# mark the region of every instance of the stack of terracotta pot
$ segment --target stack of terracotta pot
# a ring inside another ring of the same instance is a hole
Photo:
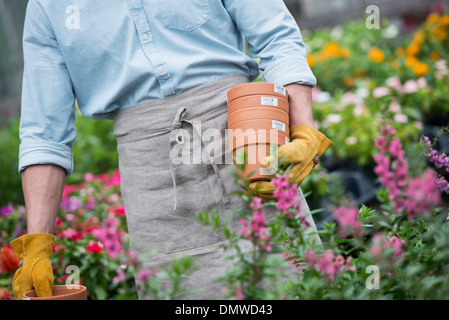
[[[289,112],[288,93],[285,87],[271,83],[261,82],[254,82],[236,86],[229,90],[227,94],[228,102],[228,126],[229,146],[230,150],[233,154],[235,164],[243,164],[240,161],[236,163],[236,159],[238,152],[245,151],[246,155],[245,169],[241,178],[252,181],[265,180],[270,180],[275,172],[273,168],[269,169],[262,167],[261,162],[265,157],[270,155],[271,144],[279,146],[289,142]]]

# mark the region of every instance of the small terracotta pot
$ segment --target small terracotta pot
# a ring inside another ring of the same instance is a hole
[[[264,108],[270,108],[270,107],[283,110],[287,113],[289,112],[289,104],[287,99],[276,97],[264,95],[249,95],[251,96],[246,96],[239,98],[234,99],[233,101],[228,103],[228,114],[232,114],[233,112],[247,108],[259,107]]]
[[[272,130],[268,131],[259,129],[258,131],[252,131],[246,132],[239,134],[234,134],[234,132],[229,132],[229,147],[230,151],[232,151],[246,145],[249,145],[259,143],[263,144],[268,143],[275,143],[278,145],[282,145],[289,142],[289,137],[285,134],[277,130]]]
[[[236,86],[230,89],[227,94],[228,104],[235,99],[251,95],[263,95],[281,98],[288,100],[288,92],[286,88],[272,83],[262,82],[252,82]]]
[[[246,108],[236,111],[231,114],[228,114],[228,127],[235,127],[237,123],[248,120],[255,121],[263,119],[273,120],[278,121],[284,123],[289,123],[289,114],[281,109],[269,108],[253,107],[255,108]],[[255,127],[259,130],[258,126]]]
[[[250,131],[252,130],[256,131],[260,129],[269,131],[273,129],[278,130],[284,134],[289,137],[289,128],[288,123],[281,122],[276,120],[264,119],[257,119],[244,121],[239,122],[232,126],[227,125],[229,130],[237,131],[237,130],[241,133]]]
[[[87,300],[87,288],[80,284],[78,289],[69,287],[65,285],[56,285],[53,289],[53,297],[37,297],[35,290],[26,291],[23,295],[23,300]]]
[[[242,151],[246,152],[246,157],[247,157],[244,171],[237,173],[240,175],[240,179],[244,180],[257,181],[266,180],[271,180],[275,173],[272,168],[263,168],[260,163],[263,159],[271,154],[271,143],[257,143],[255,144],[246,144],[237,148],[233,149],[233,156],[235,160],[237,156],[237,153]],[[284,139],[284,143],[280,143],[279,145],[286,144]],[[237,165],[240,163],[236,163]]]

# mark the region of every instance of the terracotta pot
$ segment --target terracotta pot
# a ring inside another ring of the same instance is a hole
[[[53,297],[37,297],[35,291],[33,290],[28,291],[23,294],[23,300],[87,300],[87,289],[85,286],[79,285],[79,289],[71,288],[65,285],[56,285],[53,289]]]
[[[274,143],[278,145],[282,145],[289,142],[289,137],[285,134],[277,130],[259,130],[257,131],[253,130],[239,134],[235,134],[235,132],[229,131],[229,147],[230,151],[232,151],[246,145],[271,143]]]
[[[280,109],[272,108],[252,107],[254,108],[246,108],[236,111],[232,113],[228,114],[228,127],[236,127],[236,124],[240,122],[249,120],[253,121],[257,121],[263,119],[278,121],[286,124],[289,123],[289,113],[286,112]],[[259,130],[258,126],[255,127]]]
[[[247,157],[244,171],[241,173],[237,173],[240,175],[240,179],[244,180],[257,181],[266,180],[271,180],[275,173],[272,168],[263,168],[260,163],[265,157],[271,155],[271,143],[257,143],[255,144],[246,144],[237,148],[233,149],[233,156],[235,160],[237,156],[237,153],[242,151],[246,152]],[[285,141],[278,145],[283,145],[287,141],[283,140]],[[236,163],[237,165],[242,163]]]
[[[281,98],[288,100],[288,92],[286,88],[272,83],[260,82],[252,82],[236,86],[230,89],[227,94],[228,104],[235,99],[251,95],[263,95]]]
[[[249,95],[251,96],[246,96],[239,98],[234,99],[233,101],[228,103],[228,114],[232,114],[233,112],[247,108],[257,107],[268,108],[272,107],[277,109],[281,109],[287,113],[289,112],[289,104],[287,99],[276,97],[264,95]]]
[[[286,123],[275,120],[265,119],[255,119],[253,120],[248,120],[239,122],[232,126],[228,125],[228,129],[242,133],[244,132],[255,131],[262,129],[268,131],[274,129],[279,131],[289,137],[289,127],[288,122]],[[238,134],[240,133],[235,133]]]

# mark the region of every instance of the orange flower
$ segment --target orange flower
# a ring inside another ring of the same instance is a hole
[[[436,50],[432,51],[430,54],[430,58],[433,60],[435,60],[435,61],[440,59],[440,53],[439,55],[438,51],[434,51]]]
[[[349,58],[351,56],[351,52],[350,49],[346,48],[341,48],[340,53],[341,57],[345,58]]]
[[[414,42],[408,46],[407,50],[407,54],[411,56],[415,56],[419,53],[420,49],[420,46],[416,43]]]
[[[413,68],[418,62],[417,58],[413,56],[407,56],[407,58],[405,60],[405,66],[409,68]]]
[[[401,47],[399,47],[398,49],[397,47],[396,54],[398,57],[404,57],[405,55],[405,49]]]
[[[393,59],[392,58],[389,62],[389,63],[392,68],[393,69],[397,71],[401,70],[400,69],[400,64],[398,63],[399,62]]]
[[[349,88],[353,86],[355,83],[355,82],[354,78],[350,76],[347,76],[342,79],[343,81],[343,85],[344,83],[345,87],[349,87]]]
[[[449,15],[445,15],[441,17],[440,20],[440,24],[444,26],[449,25]]]
[[[0,263],[2,270],[8,273],[14,273],[19,267],[19,260],[15,253],[13,251],[11,246],[5,246],[1,248],[0,253]]]
[[[439,14],[440,13],[435,12],[433,13],[431,13],[427,18],[426,22],[425,22],[427,25],[434,24],[438,21],[440,17]]]
[[[311,69],[312,68],[316,65],[316,62],[314,56],[310,55],[307,55],[307,61]]]
[[[323,49],[326,54],[330,57],[338,57],[340,52],[340,48],[338,43],[334,42],[329,42]]]
[[[379,63],[383,62],[385,58],[384,54],[382,50],[376,47],[373,48],[372,47],[368,53],[368,58],[373,61],[377,63]]]
[[[422,76],[428,73],[429,71],[429,67],[428,65],[424,63],[418,62],[413,68],[413,72],[414,72],[416,76]]]

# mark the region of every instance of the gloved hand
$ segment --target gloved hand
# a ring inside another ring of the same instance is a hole
[[[315,165],[317,165],[321,156],[333,143],[322,133],[310,126],[304,125],[297,125],[290,128],[290,138],[291,142],[281,146],[278,150],[278,159],[284,164],[293,164],[288,174],[288,179],[291,184],[295,183],[299,186],[302,182],[309,174]],[[273,193],[274,187],[271,181],[255,181],[248,186],[247,191],[250,196],[256,196],[264,200],[274,200]],[[275,159],[272,155],[264,159],[262,163],[263,167],[269,167]]]
[[[45,233],[32,234],[24,235],[12,241],[11,245],[19,259],[23,259],[23,265],[16,272],[13,279],[12,288],[17,299],[22,300],[23,296],[25,292],[34,288],[38,297],[48,297],[52,295],[54,276],[50,260],[52,253],[52,245],[55,238],[53,235]]]

